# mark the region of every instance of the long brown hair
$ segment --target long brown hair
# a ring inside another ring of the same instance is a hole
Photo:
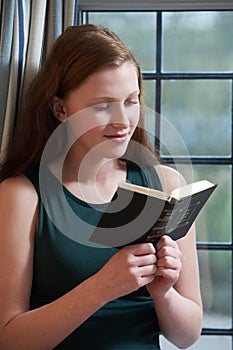
[[[139,88],[141,92],[142,88],[142,77],[139,65],[131,52],[124,44],[115,33],[104,27],[88,24],[79,26],[71,26],[56,40],[46,60],[38,73],[33,80],[23,101],[15,132],[5,158],[1,165],[0,172],[0,176],[1,180],[7,177],[14,176],[34,167],[39,165],[44,148],[50,136],[60,123],[53,115],[50,108],[50,103],[54,95],[62,99],[73,90],[77,88],[92,74],[109,66],[119,66],[123,63],[128,61],[133,63],[137,69]],[[148,146],[148,142],[145,134],[142,128],[136,128],[133,136],[133,140]]]

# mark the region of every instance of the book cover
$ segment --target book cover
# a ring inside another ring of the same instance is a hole
[[[114,199],[109,205],[100,220],[90,239],[90,241],[100,244],[104,246],[121,248],[126,245],[142,242],[151,242],[155,244],[162,235],[166,234],[175,240],[184,237],[188,231],[208,199],[217,186],[205,180],[184,186],[176,190],[169,195],[163,192],[127,183],[120,184]]]

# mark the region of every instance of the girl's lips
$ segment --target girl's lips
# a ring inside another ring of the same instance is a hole
[[[124,133],[126,134],[121,134],[109,135],[105,135],[106,138],[113,141],[118,142],[122,142],[126,141],[128,137],[128,133]]]

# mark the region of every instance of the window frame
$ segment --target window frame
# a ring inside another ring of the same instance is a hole
[[[232,0],[224,1],[175,1],[152,1],[135,1],[129,0],[123,1],[121,0],[114,4],[110,4],[107,0],[98,1],[92,0],[81,0],[79,3],[79,18],[82,19],[82,13],[88,11],[114,12],[115,11],[156,11],[157,13],[156,63],[156,68],[155,72],[144,72],[142,77],[146,80],[156,79],[155,102],[155,106],[156,112],[160,113],[161,101],[161,81],[168,79],[222,79],[230,79],[232,86],[231,116],[232,120],[232,128],[231,132],[233,136],[233,72],[227,73],[163,73],[161,69],[162,21],[162,12],[167,11],[209,11],[233,10],[233,4]],[[231,156],[227,157],[209,156],[191,156],[192,164],[215,165],[230,165],[233,172],[233,140],[231,143]],[[207,250],[218,251],[231,251],[231,294],[233,297],[233,234],[231,231],[231,242],[227,243],[201,243],[197,242],[197,249],[207,251]],[[232,348],[233,350],[233,301],[231,307],[231,328],[203,327],[201,335],[210,336],[226,336],[231,337]],[[166,164],[183,163],[187,162],[186,158],[177,157],[174,158],[164,157]],[[232,218],[233,216],[233,193],[231,196]],[[233,190],[233,176],[230,182]]]
[[[146,10],[228,10],[233,9],[233,4],[232,0],[216,1],[218,0],[196,0],[198,1],[190,0],[184,0],[186,1],[178,0],[158,0],[160,1],[152,0],[144,0],[146,1],[138,0],[118,0],[117,2],[113,3],[108,0],[79,0],[79,11],[93,11],[97,10],[99,11],[106,10],[111,11],[120,10],[127,11]]]

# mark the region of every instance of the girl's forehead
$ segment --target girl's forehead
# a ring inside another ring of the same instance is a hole
[[[115,91],[121,89],[122,93],[124,91],[128,93],[132,93],[139,88],[138,76],[137,71],[135,66],[131,63],[127,62],[118,67],[109,67],[101,70],[89,76],[77,90],[81,91],[82,90],[89,94],[96,93],[102,94],[106,94],[110,93],[110,95]]]

